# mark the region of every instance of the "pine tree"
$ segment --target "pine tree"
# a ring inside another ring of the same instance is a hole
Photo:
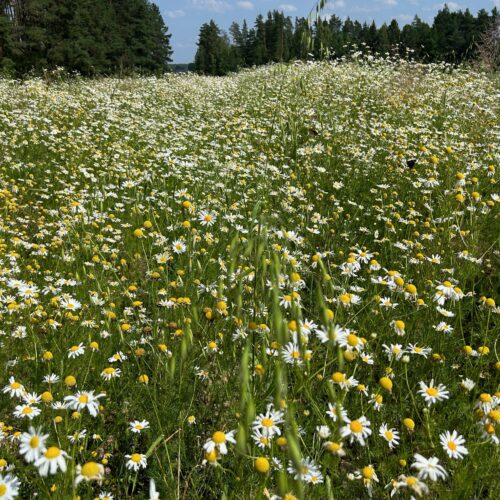
[[[259,15],[255,22],[255,37],[252,49],[252,60],[255,65],[260,65],[265,64],[269,62],[269,58],[267,50],[266,35],[266,28],[264,20],[262,15]]]
[[[0,0],[0,72],[11,73],[14,69],[14,63],[13,59],[15,50],[14,42],[12,36],[12,21],[6,0]]]
[[[200,29],[197,52],[195,58],[195,67],[196,71],[202,74],[217,76],[223,76],[235,68],[231,67],[231,59],[230,61],[231,49],[229,41],[226,35],[222,33],[220,29],[212,19],[209,23],[205,23]]]

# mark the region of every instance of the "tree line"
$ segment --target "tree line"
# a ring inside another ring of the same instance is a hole
[[[213,20],[203,25],[200,30],[194,68],[199,72],[212,75],[223,75],[241,68],[273,62],[287,62],[292,60],[338,58],[351,53],[354,49],[369,52],[405,56],[409,50],[413,58],[422,62],[446,61],[452,63],[459,63],[474,59],[478,52],[478,42],[499,15],[495,7],[490,14],[482,8],[475,17],[468,9],[464,11],[452,11],[445,5],[436,15],[431,26],[415,15],[413,22],[402,27],[394,20],[379,27],[374,22],[370,24],[353,21],[349,17],[343,21],[335,15],[317,20],[311,25],[306,18],[291,18],[276,10],[268,13],[266,18],[260,14],[250,28],[245,20],[241,26],[237,22],[232,23],[227,33],[220,29]]]
[[[170,35],[157,5],[147,0],[0,0],[0,71],[16,75],[63,67],[69,71],[76,71],[84,75],[107,74],[131,71],[160,72],[168,70],[168,64],[171,60]]]

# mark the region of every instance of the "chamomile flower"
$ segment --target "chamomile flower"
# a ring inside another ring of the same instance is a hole
[[[228,454],[227,443],[235,444],[236,442],[234,435],[235,435],[235,430],[225,433],[222,431],[218,431],[214,432],[211,439],[207,440],[203,446],[204,450],[208,453],[212,453],[215,448],[219,453],[223,455]]]
[[[465,439],[454,430],[451,434],[449,431],[447,431],[439,436],[441,444],[444,450],[450,458],[457,459],[461,459],[468,454],[468,450],[463,444],[465,443]]]
[[[358,441],[357,442],[363,447],[366,443],[366,438],[372,434],[370,426],[370,421],[364,416],[362,416],[354,421],[346,417],[343,421],[347,423],[340,430],[340,434],[342,438],[348,437],[351,443]]]
[[[172,251],[177,254],[181,254],[185,252],[186,251],[186,247],[185,243],[181,240],[175,240],[172,244]]]
[[[410,466],[418,470],[418,479],[429,479],[433,481],[436,481],[440,479],[446,479],[448,475],[445,469],[440,465],[437,457],[432,457],[428,459],[418,453],[414,455],[415,462]]]
[[[27,463],[32,463],[37,461],[46,450],[45,442],[49,436],[48,434],[43,434],[41,428],[30,427],[28,432],[22,433],[20,437],[20,444],[19,451]]]
[[[126,466],[129,470],[138,471],[142,468],[147,468],[147,459],[146,455],[138,453],[134,453],[129,455],[124,455],[127,459]]]
[[[298,345],[292,342],[290,342],[284,346],[281,351],[281,354],[285,363],[293,365],[297,365],[299,366],[303,364],[303,358],[302,353]],[[312,351],[308,351],[309,353]]]
[[[387,442],[390,449],[396,448],[399,444],[399,432],[393,428],[389,428],[385,423],[380,426],[379,431],[379,435],[384,438]]]
[[[35,461],[34,465],[38,468],[39,474],[43,477],[57,473],[58,469],[65,473],[67,467],[66,458],[68,458],[68,454],[63,450],[55,446],[51,446],[45,450],[39,458]]]
[[[79,391],[74,395],[66,396],[64,399],[66,407],[75,410],[79,411],[86,408],[89,412],[91,416],[96,417],[99,411],[99,399],[105,396],[105,394],[101,394],[95,395],[93,390],[89,391]]]
[[[41,411],[38,407],[29,405],[30,404],[26,404],[22,405],[18,405],[15,407],[14,416],[18,418],[26,418],[30,420],[31,420],[39,415],[40,415]]]
[[[75,345],[68,349],[68,358],[70,359],[75,358],[84,354],[85,350],[83,343],[78,344],[80,345]]]
[[[275,435],[281,435],[281,431],[277,424],[283,423],[283,412],[274,410],[273,406],[271,403],[267,408],[266,412],[257,416],[252,425],[254,429],[258,429],[265,435],[271,438]]]
[[[12,375],[9,379],[9,384],[5,386],[2,390],[2,392],[8,394],[12,397],[17,397],[21,398],[25,392],[25,388],[24,387],[21,383],[17,382],[13,376]]]
[[[0,474],[0,500],[12,500],[18,496],[21,483],[17,477],[9,473],[5,475]]]
[[[432,380],[428,385],[422,381],[419,382],[420,388],[418,391],[419,395],[420,393],[429,407],[434,403],[445,400],[449,398],[449,393],[444,385],[440,384],[437,386],[434,385],[434,380]]]
[[[135,420],[129,424],[129,429],[134,433],[139,433],[143,431],[145,429],[149,428],[150,426],[149,422],[147,420],[143,420],[141,421]]]
[[[387,488],[391,488],[390,496],[392,497],[402,489],[407,489],[414,493],[420,497],[429,493],[429,489],[426,484],[418,479],[417,477],[413,476],[400,475],[397,480],[393,480],[390,484],[387,485]]]
[[[340,415],[340,419],[342,422],[346,421],[348,417],[347,412],[339,403],[334,404],[330,403],[328,403],[328,409],[326,413],[335,423],[339,419],[339,415]]]
[[[103,465],[92,461],[88,461],[82,465],[78,464],[76,468],[76,472],[75,485],[77,485],[83,481],[87,482],[91,481],[95,481],[100,484],[104,477],[105,470]]]
[[[211,226],[215,223],[216,219],[216,215],[213,213],[206,211],[200,211],[198,218],[198,219],[203,226],[207,226],[207,227]]]
[[[272,437],[270,437],[262,432],[259,428],[254,428],[252,432],[252,438],[256,445],[260,448],[270,448],[272,443]]]

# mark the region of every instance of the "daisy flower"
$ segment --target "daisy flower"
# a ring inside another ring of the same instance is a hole
[[[395,495],[398,491],[402,489],[407,488],[420,497],[420,496],[428,494],[429,490],[426,484],[419,480],[417,477],[413,476],[400,475],[397,480],[393,480],[386,488],[392,487],[390,494],[391,497]]]
[[[41,410],[37,407],[27,404],[25,405],[18,405],[15,407],[14,416],[18,418],[28,418],[30,421],[41,413]]]
[[[457,459],[461,459],[468,454],[468,450],[463,444],[465,443],[465,439],[454,430],[451,434],[449,431],[447,431],[439,436],[441,444],[444,450],[450,458]]]
[[[216,217],[215,213],[211,213],[206,211],[201,211],[199,215],[198,219],[203,226],[211,226],[215,223]]]
[[[207,441],[203,446],[204,450],[208,453],[212,453],[215,449],[223,455],[227,454],[228,451],[226,443],[231,443],[235,445],[236,441],[234,437],[235,432],[234,430],[227,433],[221,431],[217,431],[213,434],[211,439],[207,440]]]
[[[262,432],[259,428],[255,428],[252,434],[252,438],[257,446],[261,448],[271,447],[272,442],[269,436],[268,436]]]
[[[299,346],[291,342],[287,343],[282,349],[281,353],[284,361],[288,364],[297,365],[302,365],[303,361],[302,355]]]
[[[18,496],[19,486],[20,488],[20,482],[16,476],[9,474],[4,475],[0,474],[0,498],[3,500],[12,500]]]
[[[41,476],[45,477],[49,474],[55,474],[59,469],[63,472],[67,470],[66,460],[65,460],[68,456],[66,452],[55,446],[52,446],[45,450],[45,452],[36,460],[34,464],[38,469]]]
[[[387,442],[390,449],[399,446],[399,435],[398,431],[392,428],[388,428],[387,424],[382,424],[379,429],[379,435],[384,438]]]
[[[311,458],[303,458],[300,462],[298,469],[291,461],[287,470],[290,474],[294,474],[294,479],[304,481],[310,483],[320,483],[323,479],[320,471],[318,467],[315,463]]]
[[[271,438],[276,434],[281,436],[281,431],[278,426],[278,424],[283,423],[283,412],[274,410],[272,404],[267,406],[266,413],[258,415],[252,424],[253,428],[261,431],[263,435],[267,436]]]
[[[418,479],[426,479],[428,478],[433,481],[436,481],[440,479],[446,479],[447,475],[448,475],[445,469],[440,465],[437,457],[432,457],[428,459],[417,453],[414,456],[415,462],[410,466],[418,470]]]
[[[36,462],[46,450],[45,443],[48,437],[48,434],[42,434],[42,429],[38,428],[30,427],[28,432],[22,433],[20,437],[20,445],[19,450],[25,461],[28,463]]]
[[[432,379],[429,385],[422,381],[419,382],[420,388],[418,391],[424,398],[428,406],[430,406],[436,402],[444,400],[449,398],[449,392],[443,384],[439,384],[438,386],[434,386],[434,380]]]
[[[136,473],[139,469],[143,468],[147,468],[147,459],[146,455],[138,453],[134,453],[130,455],[125,455],[125,456],[128,460],[126,464],[126,467],[130,470],[134,470]]]
[[[99,411],[99,403],[98,401],[100,398],[105,396],[105,394],[94,395],[94,390],[90,391],[79,391],[74,395],[66,396],[64,399],[66,407],[75,410],[79,411],[85,408],[87,408],[91,416],[96,417]]]
[[[350,420],[349,418],[345,418],[346,425],[340,428],[340,434],[342,438],[348,437],[351,443],[356,441],[362,446],[366,445],[365,439],[372,434],[370,427],[370,421],[363,416],[362,415],[359,419],[355,420]]]
[[[75,345],[68,349],[68,359],[72,359],[84,354],[85,348],[82,342],[78,345]]]
[[[77,465],[76,469],[76,473],[75,484],[76,485],[83,481],[96,481],[100,484],[104,476],[105,470],[103,465],[95,462],[90,461],[82,465]]]
[[[338,419],[339,414],[340,414],[340,418],[342,422],[346,421],[348,417],[347,412],[341,405],[337,403],[337,404],[328,403],[328,408],[329,408],[326,413],[328,416],[332,418],[335,423]]]
[[[108,367],[104,369],[103,369],[100,375],[104,380],[109,381],[115,378],[119,378],[121,374],[121,372],[120,368]]]
[[[172,251],[177,254],[181,254],[185,252],[186,251],[186,247],[185,243],[181,240],[175,240],[172,244]]]
[[[343,447],[343,443],[342,442],[338,443],[337,442],[327,441],[323,445],[326,450],[333,455],[338,455],[336,456],[342,457],[346,455],[346,453]]]
[[[149,428],[150,426],[149,421],[145,420],[140,421],[136,420],[132,422],[129,425],[130,430],[135,433],[139,433],[143,430]]]
[[[12,397],[18,397],[20,398],[25,393],[25,389],[24,387],[21,383],[17,382],[13,376],[12,375],[9,379],[9,384],[5,386],[2,390],[2,392],[8,394]]]

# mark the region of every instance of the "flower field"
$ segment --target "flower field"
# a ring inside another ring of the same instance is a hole
[[[500,396],[498,331],[499,197],[496,185],[498,154],[498,89],[488,76],[447,66],[371,60],[328,64],[275,65],[220,79],[190,75],[154,78],[0,81],[0,498],[115,499],[320,499],[414,497],[449,498],[498,498]]]

